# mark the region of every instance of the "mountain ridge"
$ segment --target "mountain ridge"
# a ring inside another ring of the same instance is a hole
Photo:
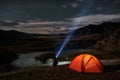
[[[81,40],[94,40],[96,42],[93,45],[95,45],[95,48],[107,49],[106,50],[111,49],[112,51],[113,49],[115,49],[116,47],[120,48],[120,46],[117,43],[119,43],[120,44],[120,35],[119,34],[120,34],[120,23],[119,22],[106,22],[99,25],[92,25],[92,24],[90,24],[91,25],[85,26],[85,27],[77,29],[74,34],[75,36],[80,36],[81,37]],[[113,48],[113,45],[114,45],[114,48]],[[117,42],[116,44],[115,42]],[[113,48],[112,50],[111,48]],[[117,36],[117,39],[116,36]],[[119,50],[119,49],[116,49]],[[112,47],[110,48],[110,47]],[[114,43],[114,44],[113,43]],[[85,45],[86,45],[86,44]]]
[[[94,48],[93,47],[95,48],[110,49],[110,47],[114,49],[117,47],[120,47],[118,46],[120,45],[116,44],[119,43],[120,39],[120,35],[119,37],[120,31],[120,23],[116,22],[104,22],[104,23],[97,25],[89,24],[89,25],[82,28],[77,29],[74,33],[72,38],[68,45],[71,47],[73,45],[77,45],[77,47],[84,48],[82,47],[87,48],[92,48],[90,47]],[[44,35],[38,34],[34,35],[36,34],[30,34],[17,31],[13,30],[3,31],[5,30],[0,30],[0,37],[1,35],[0,43],[1,45],[4,44],[2,45],[7,44],[11,44],[17,40],[29,37],[33,37],[46,36]],[[55,37],[57,36],[61,36],[65,37],[67,35],[50,35]],[[113,44],[115,42],[116,42],[117,42],[118,43]],[[74,48],[76,47],[74,46],[73,46]],[[117,35],[117,39],[116,37]],[[54,43],[56,43],[55,41]],[[118,48],[117,50],[119,50]],[[114,45],[114,48],[113,46]]]

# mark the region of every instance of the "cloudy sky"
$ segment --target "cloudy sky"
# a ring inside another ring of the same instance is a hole
[[[42,33],[42,31],[47,33],[55,31],[57,32],[58,30],[61,31],[67,31],[67,29],[68,27],[72,29],[70,26],[74,24],[78,24],[76,26],[82,27],[83,26],[94,23],[99,23],[107,21],[116,20],[120,20],[120,0],[0,0],[0,21],[16,21],[20,22],[20,24],[16,26],[0,26],[1,29],[14,29],[20,31],[32,33]],[[24,21],[24,23],[22,22],[19,21]]]

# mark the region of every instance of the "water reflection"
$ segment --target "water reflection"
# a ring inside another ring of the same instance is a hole
[[[53,59],[48,59],[44,65],[40,60],[36,60],[35,58],[36,56],[40,56],[42,54],[46,54],[46,52],[35,52],[33,53],[19,54],[18,56],[19,58],[12,62],[11,65],[14,65],[12,66],[23,68],[37,66],[52,66],[53,62]],[[70,61],[62,61],[58,62],[58,65],[65,65],[70,63]]]
[[[18,59],[17,59],[11,63],[13,65],[17,67],[23,68],[25,67],[38,66],[39,66],[43,63],[40,61],[35,59],[35,57],[45,53],[47,52],[34,52],[32,53],[20,54],[18,55]]]

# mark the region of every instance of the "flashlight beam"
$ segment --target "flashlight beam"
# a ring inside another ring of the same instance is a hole
[[[70,41],[71,36],[72,37],[74,30],[72,30],[69,35],[68,34],[64,41],[60,49],[57,53],[56,58],[58,58],[58,57],[64,48],[66,44]]]
[[[81,11],[80,12],[79,16],[86,16],[84,15],[88,14],[92,7],[94,2],[96,1],[94,0],[85,0],[85,2],[83,6]],[[66,45],[70,40],[70,39],[72,36],[75,30],[73,29],[72,29],[65,39],[63,43],[60,48],[56,54],[56,57],[57,59]],[[80,22],[79,23],[80,20],[79,19],[75,19],[74,21],[73,19],[72,25],[70,26],[75,27],[79,26]]]

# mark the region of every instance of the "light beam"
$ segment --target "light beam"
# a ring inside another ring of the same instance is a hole
[[[80,12],[79,16],[84,16],[88,14],[92,7],[94,3],[94,0],[85,0],[84,4],[81,11]],[[61,53],[66,45],[70,40],[70,39],[72,36],[75,30],[76,29],[71,29],[73,30],[70,30],[68,35],[66,37],[63,43],[60,47],[61,48],[57,51],[56,55],[56,58],[58,58]],[[71,25],[72,27],[76,27],[80,25],[80,20],[77,18],[73,20]]]

